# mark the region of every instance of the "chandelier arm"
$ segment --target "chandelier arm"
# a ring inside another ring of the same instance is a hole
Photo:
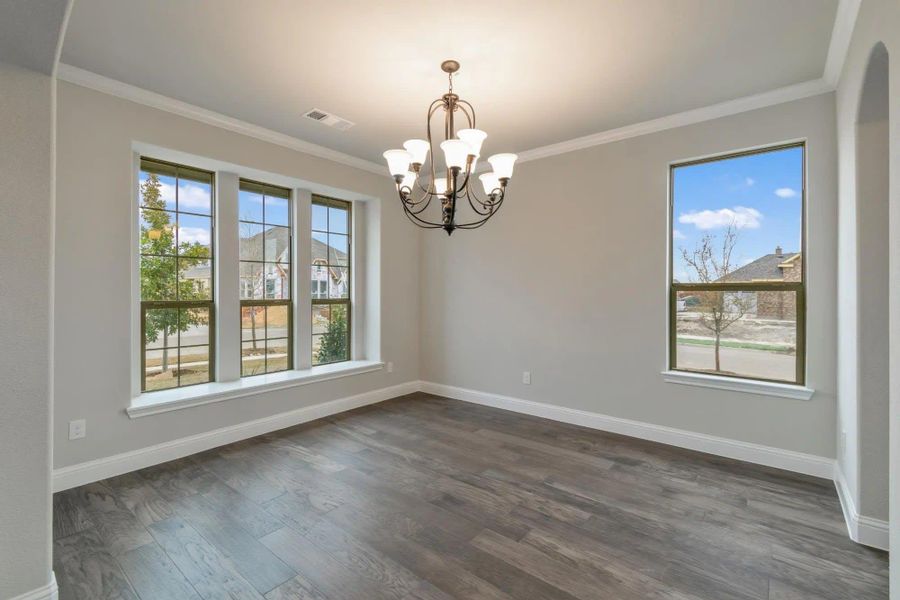
[[[469,122],[470,128],[476,128],[476,119],[475,110],[471,103],[465,100],[461,99],[457,102],[463,109],[464,113],[469,117]],[[467,106],[471,114],[464,109],[463,105]]]
[[[429,145],[431,174],[431,182],[429,185],[429,191],[431,191],[435,177],[435,166],[436,162],[435,158],[434,147],[431,130],[431,122],[433,115],[439,107],[443,105],[443,100],[440,98],[433,101],[428,110],[427,114],[426,125],[427,137]]]
[[[403,206],[404,212],[409,220],[418,226],[424,228],[428,229],[437,228],[442,228],[444,225],[431,222],[421,218],[417,214],[410,211],[405,204]]]
[[[479,198],[476,190],[472,190],[471,187],[466,191],[468,196],[471,192],[470,203],[473,199],[483,208],[496,205],[496,201],[489,200],[487,201],[483,201]]]
[[[466,197],[470,206],[477,214],[482,216],[491,214],[492,210],[488,208],[487,212],[483,212],[483,209],[491,205],[487,203],[482,202],[477,198],[477,194],[473,199],[473,195],[468,188],[466,191]],[[473,200],[481,205],[481,209],[477,208]]]
[[[426,198],[422,198],[418,203],[412,204],[404,200],[404,207],[412,214],[418,215],[426,210],[429,206],[431,201],[434,197],[433,195],[429,195],[426,201]],[[420,203],[423,206],[419,207]]]
[[[405,205],[413,207],[417,206],[425,202],[427,205],[435,194],[432,193],[422,188],[423,195],[417,200],[412,200],[411,198],[413,190],[406,186],[402,188],[398,188],[399,195],[401,200]],[[402,191],[404,188],[410,191],[405,196]]]
[[[456,225],[456,228],[463,229],[474,229],[482,226],[492,217],[497,213],[502,205],[504,198],[502,194],[500,198],[494,206],[493,210],[483,218],[475,221]]]

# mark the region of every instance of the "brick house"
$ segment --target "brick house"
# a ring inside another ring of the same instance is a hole
[[[782,282],[786,281],[795,282],[800,281],[802,276],[802,258],[800,253],[785,253],[779,245],[774,253],[765,255],[719,279],[720,282]],[[755,293],[755,302],[750,303],[755,307],[754,313],[757,318],[783,319],[796,319],[796,294],[791,292],[762,291]],[[745,295],[751,292],[738,292]]]

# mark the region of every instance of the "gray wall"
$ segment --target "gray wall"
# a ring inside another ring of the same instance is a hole
[[[51,510],[49,476],[51,463],[49,438],[51,394],[50,381],[51,314],[52,198],[52,126],[53,82],[51,76],[0,63],[0,258],[0,336],[4,349],[0,354],[0,405],[2,412],[0,419],[0,598],[9,598],[38,588],[48,583],[51,566],[50,554]]]
[[[398,205],[390,178],[331,162],[61,81],[59,85],[57,234],[56,239],[56,286],[60,292],[55,306],[56,360],[55,452],[54,467],[59,468],[140,448],[314,404],[418,379],[418,230],[407,223]],[[381,359],[394,362],[394,373],[374,372],[132,420],[124,412],[130,401],[130,376],[131,203],[135,195],[131,187],[132,145],[135,141],[343,189],[387,201],[381,212]],[[87,418],[87,438],[69,442],[67,421]]]
[[[835,456],[836,168],[833,93],[781,105],[525,163],[517,166],[502,213],[477,233],[461,231],[450,237],[433,233],[423,236],[422,289],[422,378],[426,380],[828,457]],[[660,374],[666,367],[667,178],[669,162],[800,138],[808,139],[808,318],[808,384],[817,390],[810,402],[664,383]],[[532,370],[533,385],[521,384],[523,370]]]
[[[900,225],[900,87],[900,4],[895,0],[865,0],[861,5],[836,95],[839,168],[839,276],[840,284],[839,307],[839,406],[837,432],[847,434],[847,452],[838,456],[838,464],[846,476],[856,505],[870,506],[869,494],[880,494],[878,485],[871,489],[860,480],[861,462],[867,458],[860,450],[862,439],[872,435],[865,443],[882,451],[889,445],[890,467],[889,494],[890,546],[893,553],[900,556],[900,366]],[[856,147],[859,106],[866,72],[873,49],[883,42],[889,55],[889,268],[889,328],[890,404],[889,431],[862,418],[865,412],[862,406],[870,399],[860,396],[858,373],[860,341],[859,321],[865,317],[857,306],[860,260],[856,221],[860,203],[864,200],[859,194]],[[891,598],[900,600],[900,560],[891,563]],[[874,498],[874,505],[884,501]]]

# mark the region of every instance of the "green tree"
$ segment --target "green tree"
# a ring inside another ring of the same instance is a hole
[[[141,298],[145,301],[209,300],[209,289],[201,290],[194,282],[181,277],[186,270],[209,259],[209,249],[198,242],[183,242],[176,247],[176,229],[162,197],[161,184],[156,173],[149,173],[141,188],[143,206],[149,210],[144,210],[140,233],[141,263]],[[164,348],[169,346],[169,337],[188,330],[191,326],[207,324],[209,315],[205,309],[182,309],[172,308],[147,310],[145,321],[145,343],[155,342],[162,336]],[[168,371],[169,366],[168,351],[164,349],[162,359],[162,372]],[[173,256],[177,253],[180,257],[193,260],[178,260]]]
[[[345,307],[337,305],[332,305],[330,321],[326,331],[322,336],[317,356],[318,363],[323,364],[348,359],[347,344],[348,339],[347,332],[347,324],[346,311]]]

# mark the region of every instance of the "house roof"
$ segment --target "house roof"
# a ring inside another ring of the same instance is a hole
[[[765,255],[742,267],[724,276],[717,280],[718,282],[739,281],[770,280],[783,280],[783,273],[780,267],[785,262],[790,261],[799,256],[799,253],[773,253]]]

